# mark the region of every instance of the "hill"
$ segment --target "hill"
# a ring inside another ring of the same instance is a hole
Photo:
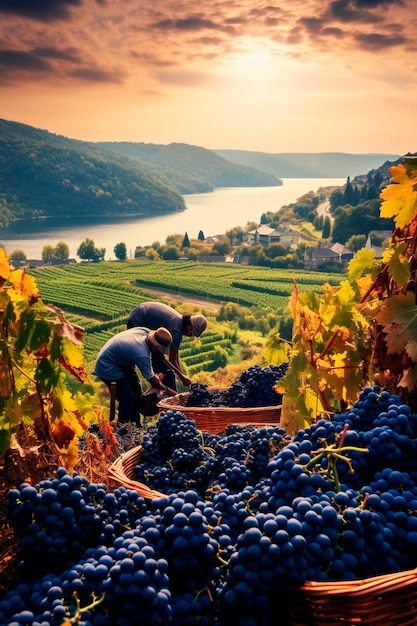
[[[38,217],[129,215],[149,216],[184,211],[185,203],[182,194],[212,191],[217,186],[272,186],[282,184],[276,177],[247,167],[228,162],[211,151],[183,144],[161,147],[138,144],[139,148],[135,150],[135,144],[104,144],[74,140],[23,124],[0,119],[0,226],[6,226],[15,219]]]
[[[378,167],[385,161],[395,161],[402,155],[383,154],[315,153],[269,153],[239,150],[214,150],[217,154],[231,161],[255,168],[282,178],[309,178],[354,177],[370,170]]]
[[[96,146],[115,152],[139,159],[161,169],[169,181],[180,189],[182,194],[205,192],[224,187],[250,187],[282,185],[282,181],[273,175],[244,164],[237,164],[228,160],[205,148],[182,143],[172,143],[168,145],[164,145],[124,142],[99,142]]]

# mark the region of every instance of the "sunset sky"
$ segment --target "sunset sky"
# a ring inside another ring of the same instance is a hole
[[[193,0],[0,0],[0,118],[25,123],[66,137],[92,141],[127,141],[166,144],[182,142],[212,149],[241,149],[268,152],[332,152],[404,154],[417,151],[417,12],[414,0],[235,0],[204,2]]]

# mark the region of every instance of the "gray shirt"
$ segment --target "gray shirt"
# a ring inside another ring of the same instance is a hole
[[[170,349],[178,352],[180,343],[182,338],[183,324],[183,316],[173,308],[163,303],[155,302],[144,302],[139,305],[130,313],[127,324],[128,328],[140,326],[155,330],[162,326],[168,329],[172,336],[172,341]]]
[[[151,352],[147,343],[147,339],[149,332],[148,328],[136,327],[120,332],[107,341],[98,354],[95,365],[94,373],[102,379],[111,380],[117,380],[125,376],[126,369],[133,369],[137,366],[144,378],[148,380],[152,379],[155,375],[151,362]]]

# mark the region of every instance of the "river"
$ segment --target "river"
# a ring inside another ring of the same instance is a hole
[[[87,237],[93,240],[96,247],[106,249],[106,260],[114,259],[114,246],[121,242],[125,243],[129,259],[133,258],[136,246],[145,246],[157,241],[164,244],[167,236],[178,233],[184,235],[186,231],[190,239],[197,238],[201,229],[205,237],[221,234],[236,226],[245,227],[248,222],[259,222],[262,214],[268,211],[276,212],[283,206],[294,202],[304,194],[310,191],[316,192],[320,187],[345,185],[346,179],[333,178],[327,179],[292,179],[283,179],[283,185],[278,187],[222,188],[210,193],[188,195],[184,197],[187,207],[184,212],[148,218],[123,218],[111,217],[96,219],[86,217],[29,219],[16,222],[6,229],[0,230],[0,244],[9,254],[17,249],[23,250],[28,259],[42,259],[42,248],[47,244],[54,246],[60,241],[66,241],[70,250],[70,257],[78,259],[76,253],[81,242]]]

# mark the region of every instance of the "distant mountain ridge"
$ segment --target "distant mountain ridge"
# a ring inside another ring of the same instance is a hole
[[[96,143],[71,139],[23,124],[0,119],[0,226],[6,226],[15,219],[39,217],[118,216],[138,215],[147,217],[186,210],[183,194],[209,192],[216,187],[257,186],[273,186],[283,184],[278,178],[265,172],[257,172],[252,168],[229,162],[207,149],[181,144],[160,147],[152,144]]]
[[[215,153],[231,161],[252,167],[283,178],[346,178],[364,174],[373,169],[377,168],[385,161],[396,161],[403,155],[374,153],[366,154],[353,154],[338,152],[310,153],[268,153],[256,151],[234,150],[214,150]]]
[[[282,181],[273,174],[242,164],[232,162],[210,150],[202,147],[181,143],[173,143],[166,145],[161,145],[149,143],[121,142],[98,142],[96,145],[104,149],[138,159],[161,169],[170,182],[179,188],[181,192],[185,194],[211,191],[215,188],[229,187],[276,186],[282,185]],[[192,182],[191,187],[187,186],[187,180],[183,181],[185,173]]]
[[[398,155],[352,155],[340,153],[293,154],[289,153],[273,154],[236,150],[215,151],[183,143],[173,143],[166,145],[125,142],[89,142],[71,139],[23,124],[0,119],[0,229],[16,219],[46,217],[117,216],[152,216],[183,211],[185,207],[184,194],[209,192],[221,187],[260,187],[281,185],[283,177],[316,178],[353,177],[380,166],[382,162],[398,160]]]

